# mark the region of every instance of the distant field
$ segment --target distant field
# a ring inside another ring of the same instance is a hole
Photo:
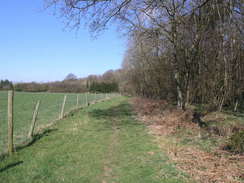
[[[84,106],[86,102],[85,94],[81,94],[47,93],[35,93],[19,92],[15,92],[14,103],[14,143],[17,144],[27,139],[27,135],[30,127],[33,111],[36,103],[39,99],[41,101],[37,123],[37,128],[41,126],[45,125],[58,118],[59,116],[64,96],[67,95],[67,99],[65,107],[65,112],[68,112],[73,109],[77,107],[77,94],[79,97],[79,106]],[[0,154],[6,149],[7,137],[7,92],[1,91],[0,94]],[[88,102],[95,101],[95,94],[88,94]],[[97,94],[96,99],[101,99],[105,97],[105,94]]]

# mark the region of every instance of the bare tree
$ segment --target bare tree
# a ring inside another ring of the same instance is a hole
[[[129,34],[130,39],[128,49],[124,61],[124,70],[126,81],[124,85],[130,92],[147,97],[160,98],[170,95],[172,99],[176,98],[178,107],[184,109],[187,104],[196,103],[208,104],[222,110],[224,105],[231,105],[238,106],[238,102],[243,92],[243,44],[243,25],[244,15],[243,0],[130,0],[116,0],[112,1],[104,0],[47,0],[47,6],[54,5],[61,8],[61,14],[68,20],[68,24],[72,27],[79,28],[84,17],[92,32],[97,32],[103,30],[110,22],[114,22],[123,27]]]

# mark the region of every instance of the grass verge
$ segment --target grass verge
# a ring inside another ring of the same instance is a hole
[[[94,183],[98,182],[105,183],[113,182],[130,183],[154,183],[158,182],[173,183],[190,182],[187,176],[176,169],[173,164],[169,163],[167,156],[163,154],[148,133],[145,125],[136,121],[133,117],[131,106],[128,103],[126,98],[122,97],[108,101],[92,105],[76,113],[70,114],[66,119],[62,120],[47,131],[32,145],[19,151],[12,156],[1,160],[0,165],[0,180],[5,183],[24,182],[43,182],[47,183],[64,182],[74,182]]]

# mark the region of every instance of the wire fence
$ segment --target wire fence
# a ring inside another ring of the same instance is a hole
[[[13,115],[13,132],[13,136],[14,146],[21,144],[29,140],[28,133],[30,129],[32,121],[33,115],[37,101],[40,101],[40,104],[34,133],[39,129],[49,125],[56,120],[60,119],[60,114],[63,106],[64,96],[66,96],[66,102],[64,106],[64,113],[67,114],[73,110],[76,109],[87,106],[89,103],[93,103],[98,101],[116,96],[118,94],[104,94],[84,93],[80,94],[48,93],[35,93],[19,92],[15,92],[14,96]],[[1,91],[0,94],[0,154],[3,154],[7,152],[8,140],[8,93],[5,91]]]

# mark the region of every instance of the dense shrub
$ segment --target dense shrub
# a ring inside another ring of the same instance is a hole
[[[244,153],[244,130],[240,130],[242,131],[239,131],[233,134],[230,139],[228,146],[228,148],[231,152],[238,153]]]
[[[100,82],[102,83],[93,82],[90,87],[89,90],[91,92],[98,92],[105,93],[118,92],[118,84],[114,82],[110,83]]]

